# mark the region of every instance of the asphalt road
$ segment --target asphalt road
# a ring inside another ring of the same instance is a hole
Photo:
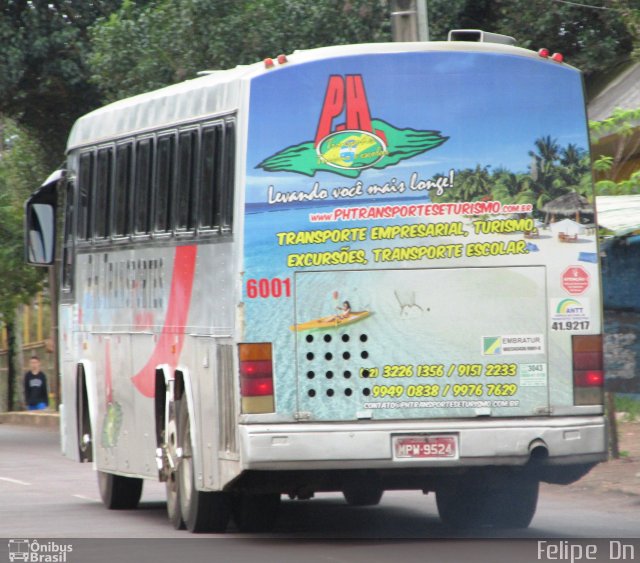
[[[192,535],[187,532],[173,530],[166,519],[163,484],[146,481],[140,509],[132,511],[108,511],[101,505],[95,475],[90,464],[76,464],[59,455],[58,434],[50,430],[0,425],[0,538],[74,538],[77,550],[88,549],[81,561],[174,561],[180,559],[187,561],[349,561],[436,560],[425,556],[439,553],[438,561],[495,561],[500,561],[495,549],[522,549],[533,542],[490,542],[491,550],[479,550],[476,542],[467,539],[506,538],[640,538],[640,497],[619,495],[584,495],[568,487],[543,486],[537,513],[530,528],[522,531],[498,530],[455,534],[443,527],[438,518],[434,496],[413,492],[386,492],[379,507],[347,507],[340,494],[323,494],[309,501],[284,501],[276,530],[269,534],[241,534],[232,530],[223,536]],[[189,541],[128,542],[124,540],[84,542],[77,538],[176,538]],[[139,550],[135,556],[113,556],[115,548]],[[535,552],[513,556],[522,561],[538,559]],[[0,563],[6,560],[4,547],[0,544]],[[447,554],[452,548],[457,555],[451,559]],[[69,554],[66,563],[78,562]],[[462,556],[463,550],[469,550],[469,556]],[[184,559],[180,553],[192,553]]]

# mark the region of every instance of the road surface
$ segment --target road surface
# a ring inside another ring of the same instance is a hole
[[[322,494],[309,501],[284,501],[279,521],[274,532],[267,534],[241,534],[232,529],[225,536],[205,535],[193,536],[187,532],[174,530],[166,520],[163,483],[146,482],[140,508],[133,511],[108,511],[100,503],[95,474],[90,464],[76,464],[59,455],[58,434],[52,430],[0,425],[0,538],[72,538],[84,545],[78,538],[178,538],[186,541],[155,542],[168,562],[180,559],[180,554],[170,555],[172,549],[198,546],[204,561],[240,561],[256,559],[260,561],[310,561],[309,553],[316,555],[319,561],[390,561],[399,557],[404,561],[425,560],[425,548],[430,553],[455,545],[457,557],[449,560],[445,553],[438,556],[438,561],[481,560],[462,556],[460,550],[468,549],[480,558],[476,542],[460,541],[464,538],[640,538],[640,497],[617,495],[586,495],[565,487],[543,485],[537,513],[530,528],[526,530],[491,530],[469,533],[455,533],[443,527],[439,520],[433,495],[424,495],[417,491],[386,492],[379,507],[348,507],[340,494]],[[165,559],[151,556],[152,550],[139,542],[130,548],[142,550],[131,561],[157,561]],[[89,546],[127,546],[127,541],[87,543]],[[213,542],[217,556],[212,559],[205,556],[212,548],[203,542]],[[198,561],[200,556],[194,554],[183,561]],[[4,561],[3,546],[0,544],[0,561]],[[75,563],[70,553],[67,563]],[[82,561],[93,560],[88,555]],[[93,552],[98,562],[98,551]],[[640,561],[640,549],[636,555]]]

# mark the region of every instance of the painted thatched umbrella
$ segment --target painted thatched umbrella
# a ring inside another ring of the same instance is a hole
[[[575,215],[575,221],[579,222],[581,212],[589,214],[594,214],[594,209],[593,205],[589,203],[587,199],[573,190],[545,204],[542,209],[547,215],[551,214],[552,223],[555,219],[555,215],[570,216]]]

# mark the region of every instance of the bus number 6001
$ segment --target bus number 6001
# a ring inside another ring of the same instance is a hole
[[[246,296],[251,299],[258,298],[256,297],[265,298],[274,297],[272,298],[291,297],[291,281],[289,278],[283,279],[275,278],[271,279],[263,278],[258,280],[254,279],[248,279],[246,286]]]

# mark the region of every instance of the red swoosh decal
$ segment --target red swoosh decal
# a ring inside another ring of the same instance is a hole
[[[185,336],[184,332],[189,312],[195,272],[197,250],[197,246],[184,246],[176,248],[173,273],[165,322],[152,355],[146,364],[132,379],[135,386],[142,395],[151,398],[155,396],[155,368],[161,364],[168,364],[175,368],[183,346]]]

